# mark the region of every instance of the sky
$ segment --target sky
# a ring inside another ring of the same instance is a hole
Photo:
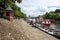
[[[26,13],[28,17],[29,15],[33,17],[36,16],[45,14],[45,12],[54,11],[57,9],[60,9],[60,0],[23,0],[22,3],[17,3],[16,1],[16,5],[18,5],[21,9],[21,11],[25,13],[25,15]]]

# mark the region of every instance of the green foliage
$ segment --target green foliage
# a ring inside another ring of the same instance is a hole
[[[60,13],[60,9],[56,9],[55,12],[56,13]]]
[[[43,14],[43,17],[49,19],[53,19],[57,21],[60,21],[60,9],[56,9],[55,11],[50,11],[50,12],[45,14],[44,16]]]

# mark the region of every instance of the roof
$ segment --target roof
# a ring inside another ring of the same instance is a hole
[[[11,10],[13,9],[9,6],[4,10]]]

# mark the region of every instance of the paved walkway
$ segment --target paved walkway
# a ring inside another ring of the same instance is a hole
[[[22,19],[15,19],[14,22],[14,27],[23,34],[29,39],[27,40],[58,40],[58,39],[46,33],[45,33],[38,29],[33,27],[27,23],[27,22]]]
[[[28,38],[22,34],[22,33],[17,30],[16,29],[14,26],[13,22],[7,21],[9,20],[1,19],[0,17],[0,40],[28,40]]]

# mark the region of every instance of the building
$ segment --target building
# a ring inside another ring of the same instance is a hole
[[[14,15],[14,13],[11,7],[9,5],[6,9],[0,8],[0,18],[4,18],[9,20],[12,21],[13,21]]]

